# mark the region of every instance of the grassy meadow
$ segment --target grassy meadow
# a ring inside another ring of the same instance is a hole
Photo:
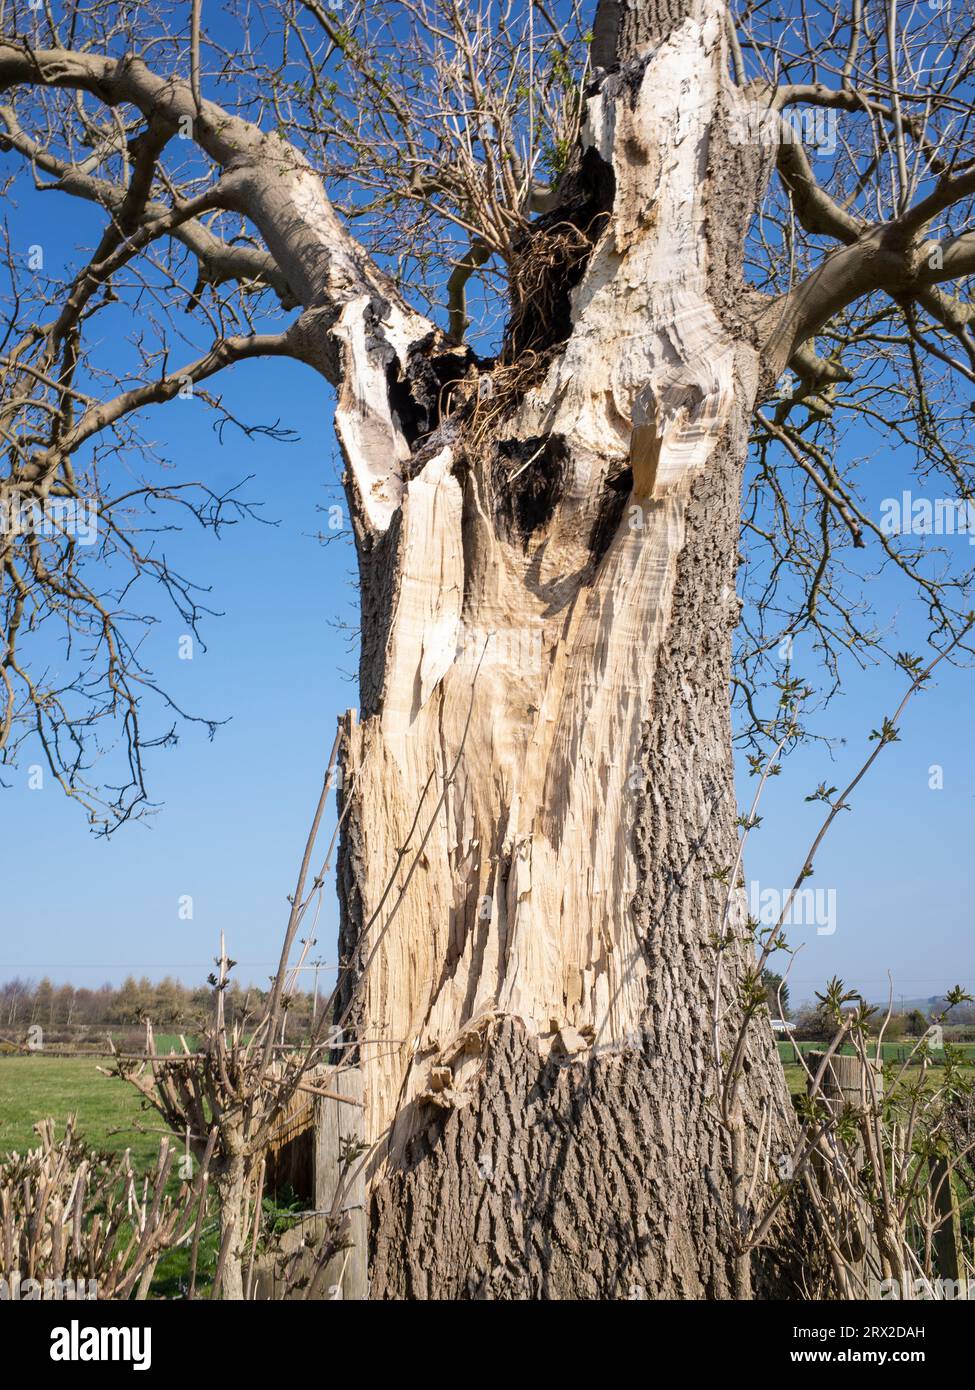
[[[143,1108],[142,1098],[133,1086],[119,1079],[103,1075],[97,1067],[108,1065],[104,1059],[81,1057],[52,1057],[37,1054],[29,1056],[0,1056],[0,1156],[14,1149],[21,1152],[37,1143],[32,1127],[37,1120],[51,1116],[62,1126],[70,1114],[76,1113],[81,1134],[93,1147],[119,1153],[130,1147],[135,1164],[141,1169],[153,1165],[159,1152],[159,1120]],[[140,1134],[138,1126],[154,1131]]]
[[[130,1147],[137,1168],[154,1166],[161,1136],[160,1121],[145,1105],[134,1087],[118,1078],[105,1076],[97,1067],[108,1067],[106,1058],[46,1056],[40,1053],[27,1056],[0,1056],[0,1157],[13,1149],[22,1152],[35,1142],[32,1125],[39,1119],[51,1116],[62,1126],[69,1114],[76,1113],[81,1134],[93,1147],[119,1153]],[[792,1044],[779,1043],[779,1051],[791,1092],[797,1095],[806,1089],[805,1071],[795,1063]],[[909,1049],[902,1043],[885,1046],[885,1060],[898,1061]],[[975,1045],[967,1044],[962,1049],[975,1068]],[[943,1073],[935,1066],[928,1073],[931,1084],[937,1084]],[[161,1051],[179,1042],[162,1036],[157,1040]],[[803,1045],[803,1051],[814,1050],[819,1044]]]
[[[13,1149],[21,1153],[38,1143],[32,1127],[38,1119],[50,1116],[62,1127],[70,1114],[77,1115],[79,1135],[94,1148],[121,1155],[128,1147],[137,1173],[154,1170],[163,1133],[160,1119],[146,1107],[133,1085],[101,1073],[97,1067],[108,1065],[107,1060],[91,1057],[59,1057],[37,1054],[29,1056],[0,1056],[0,1159]],[[152,1286],[154,1297],[180,1297],[188,1277],[188,1252],[186,1247],[168,1252],[159,1262]],[[216,1264],[217,1236],[215,1220],[209,1220],[203,1231],[198,1280],[201,1291],[208,1287]],[[179,1184],[174,1176],[168,1185],[174,1196]]]
[[[791,1094],[796,1095],[805,1093],[807,1086],[807,1076],[805,1070],[795,1057],[796,1047],[790,1042],[778,1042],[778,1049]],[[915,1040],[909,1040],[882,1044],[883,1062],[896,1064],[905,1062],[915,1044]],[[975,1066],[975,1044],[952,1044],[965,1056],[966,1072],[970,1075]],[[937,1086],[943,1078],[943,1069],[934,1064],[927,1071],[928,1082],[931,1087]],[[823,1050],[826,1044],[812,1042],[797,1044],[804,1056],[812,1051]],[[912,1081],[916,1075],[915,1067],[909,1067],[905,1074],[905,1081]],[[844,1054],[852,1055],[854,1048],[848,1045],[841,1049]]]

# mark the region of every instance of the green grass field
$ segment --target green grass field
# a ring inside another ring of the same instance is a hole
[[[153,1113],[142,1108],[142,1099],[133,1086],[117,1078],[105,1077],[96,1068],[108,1064],[102,1059],[32,1056],[0,1057],[0,1157],[13,1149],[22,1152],[38,1142],[32,1126],[40,1119],[52,1117],[62,1126],[70,1114],[76,1113],[81,1136],[94,1147],[120,1153],[130,1147],[135,1165],[141,1170],[154,1165],[162,1135],[158,1131],[160,1123]],[[138,1133],[137,1125],[154,1132]]]
[[[882,1049],[884,1061],[906,1060],[916,1044],[916,1040],[912,1039],[905,1042],[885,1042]],[[777,1042],[780,1059],[787,1064],[791,1063],[795,1050],[794,1045],[786,1041]],[[975,1043],[952,1044],[958,1051],[962,1052],[971,1063],[975,1066]],[[826,1045],[818,1042],[802,1042],[797,1045],[803,1054],[816,1050],[823,1051]],[[852,1045],[847,1044],[839,1050],[845,1055],[853,1055],[855,1050]],[[870,1047],[871,1056],[873,1052],[873,1043]]]
[[[150,1171],[155,1167],[162,1137],[161,1122],[151,1110],[144,1109],[142,1099],[133,1086],[117,1078],[103,1076],[96,1067],[108,1065],[105,1059],[34,1056],[0,1056],[0,1159],[13,1149],[22,1152],[38,1143],[32,1127],[37,1120],[51,1116],[62,1126],[70,1114],[77,1114],[80,1137],[97,1149],[120,1154],[129,1147],[136,1171]],[[183,1294],[188,1276],[189,1255],[186,1246],[163,1255],[152,1284],[153,1297],[174,1298]],[[215,1220],[211,1219],[204,1228],[198,1277],[200,1292],[205,1294],[216,1265],[218,1238]],[[179,1184],[173,1176],[167,1189],[174,1195]]]
[[[129,1147],[138,1172],[154,1168],[162,1136],[161,1123],[152,1111],[146,1109],[136,1089],[118,1078],[104,1076],[97,1068],[108,1063],[99,1058],[0,1055],[0,1159],[13,1149],[22,1152],[36,1143],[33,1124],[50,1115],[62,1126],[72,1112],[77,1115],[80,1135],[94,1148],[120,1153]],[[188,1256],[185,1249],[172,1252],[162,1260],[152,1285],[157,1297],[180,1297],[187,1277]],[[217,1241],[215,1226],[212,1222],[207,1226],[201,1254],[200,1287],[205,1290],[215,1268]],[[791,1063],[792,1047],[779,1046],[790,1091],[796,1095],[806,1090],[804,1069]],[[930,1084],[936,1084],[943,1073],[935,1067],[929,1073]],[[975,1047],[969,1052],[975,1062]]]
[[[144,1109],[142,1100],[135,1088],[119,1079],[105,1076],[96,1069],[108,1065],[104,1059],[37,1056],[0,1056],[0,1157],[13,1149],[22,1152],[37,1141],[32,1127],[38,1120],[51,1116],[62,1126],[71,1112],[77,1114],[80,1133],[94,1147],[119,1153],[130,1147],[136,1167],[142,1170],[155,1165],[161,1137],[161,1123],[152,1111]],[[792,1046],[786,1043],[778,1045],[791,1093],[798,1094],[806,1089],[804,1069],[792,1062]],[[896,1060],[904,1044],[892,1044],[884,1048],[887,1060]],[[936,1084],[942,1076],[939,1068],[929,1070],[930,1084]],[[178,1040],[158,1038],[160,1050],[171,1045],[178,1046]],[[975,1066],[975,1044],[963,1047]],[[807,1044],[802,1051],[815,1049],[818,1044]]]
[[[779,1057],[783,1063],[787,1081],[791,1094],[796,1095],[805,1093],[807,1088],[807,1077],[804,1068],[795,1061],[795,1048],[790,1042],[778,1042]],[[882,1050],[885,1063],[905,1062],[914,1045],[913,1040],[907,1043],[884,1043]],[[975,1068],[975,1044],[955,1045],[965,1055],[966,1067]],[[943,1078],[943,1070],[935,1065],[928,1069],[927,1075],[929,1087],[936,1087]],[[825,1044],[812,1042],[797,1045],[804,1055],[817,1050],[823,1050]],[[916,1070],[912,1067],[905,1072],[905,1080],[910,1081],[916,1077]],[[846,1046],[840,1050],[847,1055],[853,1055],[853,1046]]]

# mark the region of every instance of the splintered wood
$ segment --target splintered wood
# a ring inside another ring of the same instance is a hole
[[[386,407],[360,412],[359,437],[343,424],[351,452],[361,453],[362,492],[379,535],[399,509],[398,565],[380,709],[348,732],[344,754],[364,854],[357,885],[368,932],[359,952],[371,962],[361,989],[367,1035],[407,1040],[365,1057],[367,1133],[399,1150],[428,1107],[462,1106],[471,1097],[493,1018],[514,1014],[539,1038],[543,1053],[567,1057],[619,1046],[637,1029],[646,1001],[646,963],[630,905],[639,883],[632,835],[641,785],[641,746],[658,653],[667,636],[676,567],[685,539],[685,498],[721,435],[741,378],[755,381],[754,357],[734,347],[707,298],[707,246],[704,228],[708,123],[719,99],[725,99],[720,9],[708,5],[701,20],[688,18],[649,57],[638,79],[611,75],[589,101],[583,140],[614,173],[615,197],[572,301],[572,333],[564,349],[500,427],[506,440],[556,439],[569,462],[560,502],[526,539],[499,527],[486,467],[460,468],[464,440],[443,446],[410,481],[394,478],[399,446],[387,429],[383,447],[363,435]],[[606,475],[631,466],[632,492],[596,566],[590,546]],[[635,83],[623,97],[614,85]]]

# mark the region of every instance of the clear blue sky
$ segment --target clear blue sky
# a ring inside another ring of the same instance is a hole
[[[353,555],[350,541],[324,546],[314,537],[326,521],[316,508],[340,500],[329,390],[314,374],[294,363],[242,363],[220,380],[228,405],[250,420],[282,417],[302,436],[298,444],[228,434],[221,448],[202,405],[183,401],[155,410],[149,431],[174,464],[176,478],[204,477],[216,488],[253,473],[245,492],[277,526],[243,522],[217,541],[196,529],[167,540],[167,551],[190,575],[213,586],[212,605],[225,615],[205,622],[208,650],[185,662],[177,658],[182,622],[166,613],[148,648],[158,681],[194,712],[229,720],[210,742],[198,726],[183,727],[178,747],[149,754],[150,789],[162,805],[154,818],[98,840],[55,786],[29,791],[25,760],[1,795],[3,888],[0,924],[0,979],[18,975],[91,985],[133,974],[203,980],[223,929],[242,980],[262,982],[274,966],[290,891],[339,712],[358,703],[347,635],[329,623],[354,621]],[[792,971],[793,1000],[809,998],[828,976],[839,975],[874,998],[886,992],[889,969],[896,997],[930,996],[957,982],[975,989],[971,899],[975,766],[971,733],[975,673],[941,667],[936,684],[915,700],[902,726],[902,742],[890,747],[825,846],[812,885],[836,892],[836,932],[824,937],[813,927],[790,932],[792,944],[806,943]],[[831,756],[820,746],[799,751],[771,787],[746,862],[746,877],[767,886],[787,886],[800,864],[823,809],[802,799],[822,780],[842,786],[867,752],[867,734],[896,704],[905,683],[885,667],[860,673],[848,666],[845,690],[818,720],[819,732],[845,742]],[[43,243],[50,268],[78,258],[76,247],[91,243],[93,219],[80,204],[54,195],[25,196],[9,217],[15,244]],[[873,586],[880,609],[899,614],[901,646],[920,650],[921,616],[906,586],[884,578]],[[319,952],[333,961],[337,906],[330,890],[318,929]],[[908,481],[890,457],[876,481],[876,502]],[[177,905],[184,894],[193,897],[193,920],[180,920]],[[930,765],[944,768],[944,789],[928,789]],[[798,646],[796,666],[808,671],[809,653]],[[741,803],[750,797],[751,781],[741,777]]]

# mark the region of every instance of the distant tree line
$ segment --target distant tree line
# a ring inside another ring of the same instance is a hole
[[[159,981],[128,976],[118,988],[108,982],[96,988],[55,985],[47,976],[38,981],[16,977],[0,985],[0,1026],[9,1037],[33,1025],[68,1032],[104,1027],[132,1028],[149,1018],[156,1029],[190,1031],[202,1025],[213,1013],[213,991],[211,985],[188,986],[169,976]],[[836,1028],[819,1005],[804,1004],[796,1012],[789,1005],[789,988],[776,973],[766,969],[762,977],[771,1016],[781,1015],[790,1020],[797,1039],[809,1041],[831,1039]],[[924,1007],[893,1014],[884,1033],[888,1040],[921,1036],[946,1005],[942,997],[932,997]],[[268,992],[233,981],[224,992],[228,1023],[261,1013]],[[314,1006],[312,991],[296,993],[289,1001],[288,1028],[300,1032],[310,1025]],[[953,1006],[950,1015],[951,1029],[975,1030],[975,1004]]]
[[[0,1026],[9,1037],[35,1024],[47,1029],[74,1031],[107,1026],[130,1027],[150,1018],[155,1028],[190,1031],[201,1025],[213,1012],[213,989],[208,985],[188,986],[169,976],[159,981],[128,976],[119,988],[107,982],[96,988],[76,987],[70,984],[56,985],[46,976],[39,981],[14,977],[0,986]],[[227,1023],[260,1013],[268,992],[233,981],[224,992]],[[290,997],[288,1013],[289,1028],[299,1029],[311,1023],[314,995],[302,991]]]
[[[944,1012],[947,1003],[942,997],[932,997],[924,1006],[892,1013],[884,1029],[884,1039],[889,1042],[896,1042],[903,1038],[917,1038],[923,1036],[929,1028]],[[791,1024],[795,1037],[801,1041],[827,1041],[835,1035],[836,1025],[822,1004],[807,1004],[800,1008]],[[959,1004],[953,1006],[945,1021],[944,1036],[955,1041],[962,1041],[975,1034],[975,1004]],[[878,1027],[887,1010],[881,1005],[877,1011]]]
[[[782,1017],[788,1021],[796,1038],[801,1041],[827,1041],[835,1035],[835,1022],[821,1003],[805,1004],[795,1011],[790,1007],[788,986],[781,975],[769,969],[764,969],[762,979],[768,1009],[773,1018]],[[922,1006],[893,1013],[885,1028],[885,1038],[892,1042],[905,1037],[920,1038],[946,1009],[947,1001],[943,996],[933,996]],[[956,1004],[951,1007],[944,1035],[960,1040],[962,1035],[975,1034],[975,1004]],[[880,1009],[877,1016],[883,1017],[886,1010]]]

